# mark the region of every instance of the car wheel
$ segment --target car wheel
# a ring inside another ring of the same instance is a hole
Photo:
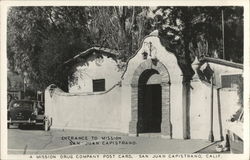
[[[23,125],[19,124],[18,127],[19,129],[23,129]]]

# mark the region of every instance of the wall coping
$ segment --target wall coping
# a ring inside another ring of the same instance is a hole
[[[78,54],[72,58],[64,62],[63,64],[66,64],[70,62],[75,59],[79,58],[81,56],[86,56],[92,51],[99,51],[103,52],[108,53],[114,56],[118,56],[119,54],[120,53],[115,50],[109,49],[110,48],[98,47],[92,47]]]
[[[233,62],[221,59],[212,58],[208,57],[204,57],[204,59],[202,59],[206,62],[209,62],[217,64],[219,64],[232,67],[235,68],[243,69],[243,64]]]
[[[54,88],[51,89],[54,90],[52,94],[53,96],[53,94],[61,96],[85,96],[100,95],[106,94],[108,93],[118,86],[120,87],[122,85],[121,82],[120,80],[118,83],[117,83],[107,90],[102,92],[87,92],[71,93],[65,92],[59,88],[58,87]],[[50,93],[50,89],[49,87],[45,90],[48,90]]]

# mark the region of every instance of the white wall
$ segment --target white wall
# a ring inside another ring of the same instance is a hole
[[[131,119],[131,86],[127,84],[123,83],[122,82],[121,95],[121,113],[122,111],[121,119],[121,127],[124,132],[129,133],[129,123]]]
[[[115,131],[122,132],[121,127],[121,96],[120,92],[121,88],[117,85],[114,89],[107,93],[103,94],[87,95],[89,94],[76,95],[64,92],[58,89],[55,90],[51,97],[48,88],[45,92],[45,100],[46,98],[45,105],[46,107],[45,114],[53,118],[53,123],[52,128],[69,129],[89,130],[108,131]]]
[[[191,139],[208,139],[209,135],[211,118],[210,117],[211,113],[210,108],[211,110],[211,85],[200,81],[196,81],[191,83],[192,88],[191,93],[190,116],[190,129]],[[225,136],[225,134],[226,120],[230,118],[231,115],[235,113],[240,106],[238,103],[238,98],[237,91],[235,90],[221,89],[219,90],[220,94],[221,114],[222,128],[223,136]],[[217,90],[218,89],[214,88],[213,93],[213,124],[214,136],[215,140],[220,140],[220,129],[218,113],[218,105]]]
[[[75,83],[72,85],[70,85],[72,81],[69,80],[69,92],[71,93],[92,92],[93,92],[93,86],[92,81],[95,79],[105,79],[105,87],[107,91],[110,88],[119,81],[120,81],[121,77],[122,71],[119,71],[116,61],[110,57],[107,57],[107,55],[103,54],[103,63],[100,64],[102,65],[97,65],[95,60],[97,54],[93,54],[88,58],[87,58],[85,62],[82,62],[78,64],[77,63],[73,69],[74,70],[75,70],[73,74]]]

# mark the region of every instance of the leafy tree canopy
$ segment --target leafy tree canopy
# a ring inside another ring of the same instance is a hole
[[[21,74],[27,71],[31,86],[34,90],[45,89],[49,84],[54,83],[67,91],[67,76],[69,71],[62,63],[71,58],[80,52],[85,50],[93,46],[99,46],[118,50],[120,54],[118,58],[124,61],[138,49],[140,43],[145,36],[155,29],[159,29],[161,43],[169,50],[175,53],[179,63],[182,68],[189,68],[189,72],[192,72],[190,65],[194,57],[200,54],[199,52],[203,51],[209,56],[214,56],[214,51],[218,51],[218,57],[222,58],[222,24],[221,16],[223,10],[224,16],[224,25],[225,39],[224,44],[226,59],[242,63],[243,59],[243,7],[136,7],[128,6],[94,7],[11,7],[8,12],[7,49],[8,62],[10,70],[19,72]],[[206,41],[208,45],[207,50],[202,49],[202,41]]]
[[[199,47],[198,43],[202,41],[202,39],[207,41],[208,45],[208,50],[205,56],[214,57],[216,52],[218,58],[223,58],[223,41],[222,32],[224,31],[224,43],[225,55],[224,59],[229,60],[240,63],[244,62],[243,61],[243,7],[157,7],[154,12],[155,12],[156,16],[155,16],[157,27],[160,31],[160,35],[163,43],[167,49],[174,51],[179,59],[182,59],[183,56],[185,60],[180,63],[190,63],[194,58],[194,56],[198,56]],[[222,27],[224,24],[224,29]]]

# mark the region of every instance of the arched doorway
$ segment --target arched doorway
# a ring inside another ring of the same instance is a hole
[[[137,132],[140,133],[157,133],[161,132],[162,108],[162,103],[161,98],[162,100],[162,95],[161,90],[162,92],[161,81],[161,77],[157,71],[153,69],[148,69],[144,71],[143,72],[139,78],[138,91],[138,113]]]
[[[131,83],[131,119],[129,129],[129,133],[132,135],[137,135],[137,136],[141,133],[152,133],[159,132],[163,137],[171,138],[170,108],[170,79],[169,74],[166,67],[159,61],[153,62],[152,59],[148,59],[137,67],[133,75]]]

